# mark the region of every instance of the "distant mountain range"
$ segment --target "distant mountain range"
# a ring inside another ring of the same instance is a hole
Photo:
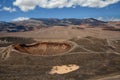
[[[77,19],[71,18],[67,19],[63,19],[49,18],[31,18],[31,19],[23,21],[9,22],[2,22],[1,20],[0,25],[0,32],[19,32],[30,31],[38,29],[51,27],[54,26],[63,26],[78,25],[82,25],[86,24],[93,27],[99,27],[97,26],[105,27],[109,26],[108,23],[108,22],[101,21],[93,18],[81,19]],[[112,25],[111,23],[110,25]]]

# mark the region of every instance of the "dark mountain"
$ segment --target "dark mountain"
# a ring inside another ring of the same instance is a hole
[[[15,22],[11,22],[18,26],[24,26],[26,30],[29,30],[27,31],[32,30],[39,29],[43,27],[47,27],[48,26],[41,21],[37,20],[30,19],[28,20]]]
[[[16,25],[12,23],[6,22],[1,21],[0,24],[0,31],[8,31],[8,30],[16,28]]]
[[[80,19],[71,18],[67,19],[68,18],[63,19],[51,18],[36,18],[38,19],[34,18],[30,18],[33,20],[41,21],[45,24],[49,26],[61,26],[72,25],[76,25],[87,24],[95,26],[98,25],[104,25],[106,22],[94,19],[94,18]]]
[[[31,18],[31,19],[23,21],[9,22],[2,22],[1,20],[0,25],[0,31],[13,32],[18,32],[29,31],[38,29],[50,27],[55,26],[63,26],[74,25],[78,25],[87,24],[94,27],[101,26],[106,26],[106,24],[107,22],[102,21],[91,18],[83,19],[78,19],[72,18],[66,19],[68,18],[63,19],[51,18]]]

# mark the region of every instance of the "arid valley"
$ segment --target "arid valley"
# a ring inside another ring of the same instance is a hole
[[[120,80],[120,22],[118,21],[112,21],[106,22],[91,18],[83,19],[65,19],[45,18],[41,18],[39,19],[31,19],[23,21],[13,22],[0,22],[0,80]]]

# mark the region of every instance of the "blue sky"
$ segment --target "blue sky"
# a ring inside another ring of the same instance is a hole
[[[111,2],[107,0],[93,0],[93,2],[91,2],[91,0],[84,2],[86,0],[77,0],[74,2],[72,2],[76,0],[71,0],[72,1],[67,3],[64,1],[69,1],[67,0],[56,0],[47,1],[49,0],[44,0],[44,3],[43,0],[1,0],[0,3],[0,21],[6,21],[19,20],[23,19],[34,18],[96,18],[102,20],[120,20],[120,0],[111,0],[115,2]],[[106,1],[104,5],[102,2],[104,1]]]

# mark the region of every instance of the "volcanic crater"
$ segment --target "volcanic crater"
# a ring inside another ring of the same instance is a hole
[[[62,54],[68,52],[72,49],[72,45],[70,43],[64,42],[35,42],[37,43],[27,44],[17,44],[13,45],[13,48],[18,51],[24,53],[31,54],[32,55],[43,56],[46,55],[44,56],[51,55],[57,55]]]

